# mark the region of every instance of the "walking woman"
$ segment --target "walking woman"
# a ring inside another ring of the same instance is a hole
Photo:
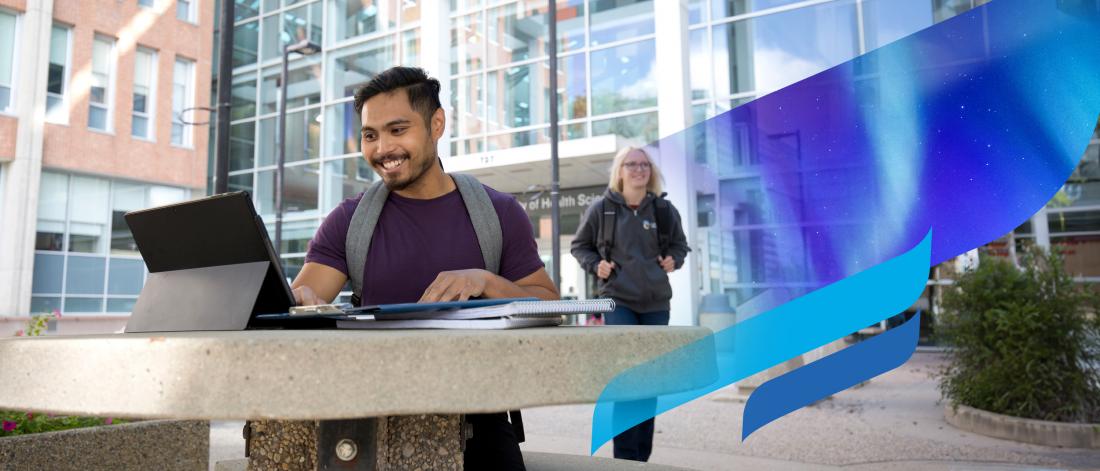
[[[615,310],[605,315],[605,323],[609,325],[668,325],[672,292],[667,274],[681,267],[689,250],[678,212],[663,196],[660,171],[643,149],[628,147],[618,152],[612,163],[609,187],[602,198],[593,203],[586,212],[571,245],[571,253],[585,270],[596,275],[601,297],[612,298],[616,304]],[[650,419],[614,437],[614,458],[647,461],[651,453],[655,420]],[[649,402],[655,410],[655,399],[639,402]]]

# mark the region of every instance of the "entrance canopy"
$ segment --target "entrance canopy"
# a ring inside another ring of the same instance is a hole
[[[443,159],[445,171],[471,174],[487,185],[501,192],[518,194],[542,187],[548,191],[551,183],[550,152],[549,143],[487,152]],[[560,186],[571,188],[604,185],[608,182],[610,164],[617,150],[625,146],[638,144],[615,135],[606,135],[588,138],[559,142],[559,164]]]

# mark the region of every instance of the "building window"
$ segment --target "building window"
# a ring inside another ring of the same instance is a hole
[[[13,96],[13,90],[16,47],[15,43],[17,24],[17,15],[0,10],[0,111],[11,111]]]
[[[42,173],[32,289],[32,313],[47,313],[57,309],[67,313],[127,313],[131,311],[144,283],[146,270],[123,215],[130,211],[188,200],[189,192],[185,189],[85,176],[46,172]]]
[[[592,114],[599,115],[656,106],[657,100],[656,63],[655,41],[647,40],[591,52]]]
[[[173,75],[172,115],[171,143],[177,146],[188,147],[192,146],[192,130],[181,121],[183,111],[193,106],[194,82],[194,62],[186,59],[176,58]]]
[[[1055,211],[1048,210],[1047,219],[1051,246],[1059,248],[1064,259],[1067,271],[1075,276],[1092,277],[1100,277],[1100,208],[1094,207],[1080,209],[1076,208],[1062,209]]]
[[[88,126],[93,129],[104,131],[111,131],[111,104],[113,96],[113,92],[114,40],[101,36],[96,36],[93,43],[92,66],[92,83],[90,92]]]
[[[197,0],[177,0],[177,11],[176,9],[177,18],[182,21],[186,21],[192,23],[196,23],[196,15],[195,13]]]
[[[143,7],[152,8],[155,6],[155,1],[157,0],[138,0],[137,2],[139,6]]]
[[[965,12],[973,7],[971,0],[933,0],[933,12],[935,21],[940,22]]]
[[[71,180],[70,189],[67,247],[66,252],[73,252],[103,254],[106,249],[108,222],[109,190],[109,181],[99,178],[80,176],[73,176]]]
[[[155,92],[157,55],[155,51],[140,46],[135,53],[135,66],[132,113],[132,137],[144,139],[153,139],[153,134],[154,125],[153,121],[155,102]]]
[[[331,23],[333,36],[332,41],[336,42],[359,36],[393,30],[397,28],[398,14],[396,2],[378,2],[354,0],[336,0],[331,3],[330,17],[338,19]]]
[[[590,20],[590,42],[592,46],[611,43],[653,34],[655,30],[654,9],[653,2],[649,0],[622,0],[618,1],[590,2],[591,13]]]
[[[71,47],[70,28],[59,25],[52,25],[47,86],[47,119],[54,122],[68,122],[68,112],[65,93],[67,89]]]

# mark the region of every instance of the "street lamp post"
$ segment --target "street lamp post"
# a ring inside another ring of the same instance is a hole
[[[552,265],[551,275],[553,283],[560,293],[562,289],[561,284],[560,210],[559,201],[560,197],[559,178],[558,132],[558,109],[557,72],[558,74],[556,15],[557,11],[556,0],[549,0],[549,32],[548,49],[550,70],[549,81],[550,94],[549,98],[550,118],[551,203]]]
[[[278,108],[276,143],[277,155],[277,165],[275,175],[275,236],[274,249],[277,254],[281,255],[283,207],[286,122],[286,105],[288,85],[288,58],[290,53],[297,53],[304,56],[315,54],[321,51],[321,46],[304,39],[298,43],[284,46],[284,50],[282,56],[280,82],[280,92]]]

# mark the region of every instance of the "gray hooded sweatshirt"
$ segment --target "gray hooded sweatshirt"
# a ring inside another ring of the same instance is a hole
[[[625,203],[622,194],[608,189],[602,198],[593,203],[585,213],[571,246],[571,253],[588,273],[596,274],[601,257],[597,247],[601,238],[599,234],[605,205],[618,205],[617,219],[610,259],[617,265],[608,280],[598,280],[601,296],[614,299],[617,303],[639,313],[669,310],[672,292],[667,274],[659,264],[659,245],[656,224],[656,195],[648,192],[637,209],[632,209]],[[689,250],[677,210],[670,203],[672,218],[670,233],[669,255],[674,258],[676,269],[681,267]]]

